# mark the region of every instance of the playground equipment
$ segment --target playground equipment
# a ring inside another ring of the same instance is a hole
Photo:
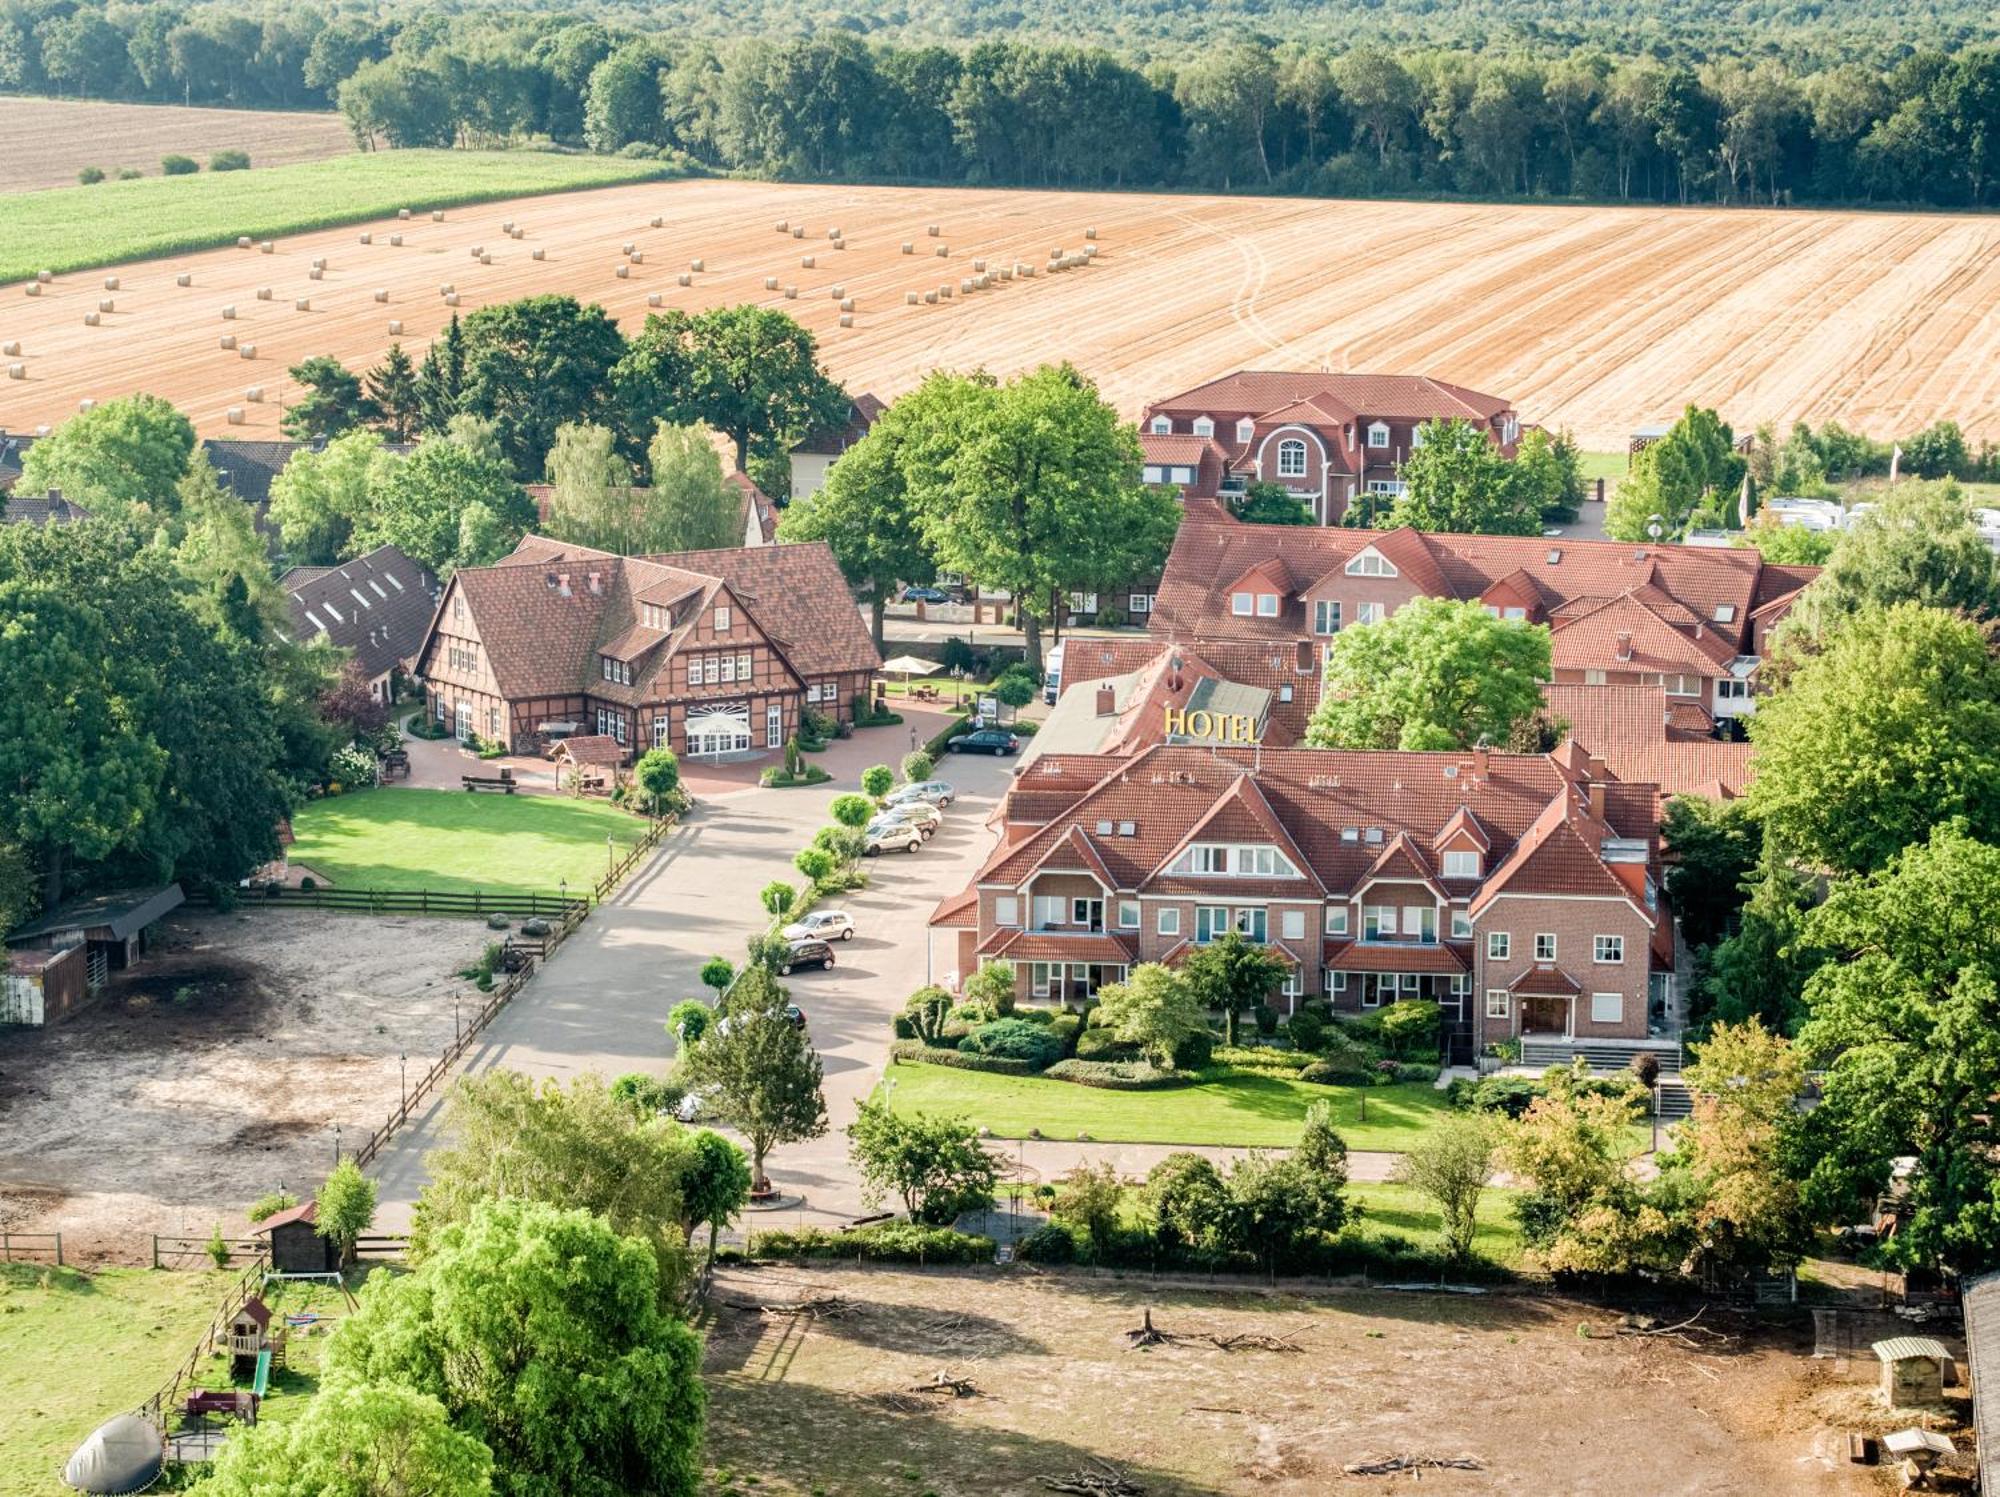
[[[135,1414],[120,1414],[100,1425],[79,1447],[62,1470],[63,1483],[79,1492],[93,1494],[123,1494],[141,1492],[158,1480],[164,1465],[165,1452],[162,1437],[152,1424]]]

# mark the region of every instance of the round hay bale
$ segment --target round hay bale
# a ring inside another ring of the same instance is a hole
[[[237,314],[235,306],[233,305],[225,305],[221,310],[221,316],[222,320],[234,320]]]
[[[101,314],[97,312],[89,312],[84,315],[83,321],[86,326],[94,327],[101,324]]]
[[[260,246],[260,252],[266,255],[271,255],[275,253],[275,245],[273,241],[263,241]]]
[[[524,239],[525,235],[525,228],[516,228],[510,232],[509,238],[518,241]]]
[[[97,308],[100,313],[108,313],[115,311],[115,304],[113,298],[100,298],[97,304]]]
[[[455,308],[460,305],[460,295],[454,292],[447,295],[444,299],[445,303],[448,307]]]
[[[493,262],[492,258],[490,254],[482,254],[480,257],[480,263],[484,266],[490,266]]]
[[[792,237],[795,239],[803,239],[805,234],[804,226],[794,226],[792,230]]]
[[[796,285],[786,285],[783,292],[785,299],[796,299],[798,293],[798,289]]]
[[[391,234],[389,242],[391,247],[401,247],[404,241],[402,234]]]
[[[263,387],[254,385],[246,388],[244,398],[251,403],[262,403],[264,396]]]
[[[104,289],[114,291],[120,289],[120,278],[114,275],[105,277],[103,283]]]
[[[399,221],[407,221],[411,219],[413,211],[408,208],[400,208],[397,214]]]
[[[840,328],[852,328],[854,324],[854,319],[852,315],[843,313],[838,319]]]
[[[373,294],[373,300],[378,304],[387,304],[391,296],[387,288],[377,288]]]
[[[705,271],[705,260],[701,258],[695,258],[690,261],[689,266],[690,271],[698,273]]]
[[[785,234],[790,232],[790,225],[788,221],[780,219],[775,225],[775,231],[781,234]]]
[[[829,227],[826,236],[830,242],[838,240],[842,237],[842,231],[837,227]]]
[[[445,296],[451,294],[455,289],[455,283],[440,283],[438,290],[440,296]]]
[[[15,380],[25,380],[27,376],[26,364],[17,362],[8,365],[8,378]]]
[[[622,244],[621,249],[623,254],[629,257],[634,254],[637,247],[635,242],[628,242]]]
[[[240,407],[233,406],[226,409],[226,418],[228,425],[240,425],[244,424],[246,417],[244,410]]]
[[[634,251],[630,257],[631,264],[644,264],[645,255],[643,251]]]
[[[677,275],[677,284],[682,287],[691,287],[693,278],[691,274],[684,272]]]
[[[483,245],[475,245],[470,247],[470,257],[476,260],[482,257],[485,252]]]
[[[308,273],[309,280],[317,282],[323,280],[324,271],[319,269],[311,269]]]
[[[373,239],[372,232],[364,231],[358,235],[358,242],[362,245],[372,245]]]
[[[1085,227],[1084,236],[1087,241],[1091,241],[1097,239],[1097,229],[1093,226]]]
[[[657,229],[664,227],[664,217],[660,215],[655,215],[650,220],[650,226]]]
[[[544,249],[540,248],[536,248],[531,251],[531,259],[538,262],[545,260],[546,253]]]
[[[251,249],[253,242],[249,236],[239,236],[237,243],[237,247],[244,250]]]
[[[402,335],[404,328],[402,320],[390,320],[388,323],[388,331],[391,336],[398,336]]]
[[[316,257],[310,260],[310,269],[323,270],[327,268],[328,260],[324,257]]]
[[[1001,267],[997,274],[1001,282],[1009,282],[1013,279],[1014,271],[1009,267]]]
[[[941,233],[941,226],[936,223],[932,223],[927,226],[927,233],[929,237],[939,237]]]
[[[255,343],[243,343],[238,346],[239,359],[248,360],[255,360],[257,353],[257,349]]]
[[[906,256],[913,255],[915,251],[914,242],[902,242],[901,249],[901,253]]]
[[[972,268],[975,273],[982,273],[987,269],[987,264],[986,260],[977,258],[972,261]]]
[[[974,282],[971,277],[961,278],[958,284],[960,293],[970,293],[974,288]]]
[[[779,281],[777,277],[773,276],[766,276],[763,281],[764,289],[768,291],[774,291],[778,289],[779,285]]]
[[[226,351],[234,351],[237,346],[237,337],[232,334],[225,334],[220,336],[218,343],[220,349]]]
[[[435,223],[442,223],[445,219],[445,214],[443,210],[433,210],[431,213],[431,221]]]
[[[623,279],[629,279],[629,266],[621,263],[614,268],[614,274],[616,278]]]
[[[843,285],[839,284],[835,284],[830,289],[830,294],[833,299],[838,300],[845,296],[845,290]]]
[[[189,273],[181,273],[176,275],[176,286],[180,288],[187,288],[192,286],[192,275]]]
[[[816,256],[808,255],[802,257],[800,261],[801,268],[808,269],[812,269],[816,267]]]
[[[949,254],[948,246],[944,245],[938,245],[934,252],[937,258],[948,258]]]
[[[95,408],[97,402],[91,398],[86,398],[79,401],[78,406],[79,413],[88,413]]]
[[[856,307],[856,299],[852,297],[846,297],[840,300],[839,307],[842,312],[853,312]]]
[[[948,283],[939,287],[938,294],[941,299],[948,300],[954,296],[954,289],[952,285]]]
[[[515,226],[515,221],[510,219],[503,221],[502,226],[503,232],[511,234]]]
[[[938,292],[934,290],[930,291],[926,291],[923,295],[923,300],[926,305],[936,305],[939,299]]]
[[[269,301],[273,299],[273,288],[266,286],[257,288],[256,293],[256,299],[260,301]]]
[[[294,299],[294,310],[303,312],[311,310],[311,302],[309,297],[302,297]]]
[[[14,357],[19,355],[21,351],[21,343],[17,340],[10,340],[0,345],[0,356]]]
[[[1060,245],[1050,249],[1049,256],[1050,260],[1057,260],[1062,258],[1064,254],[1064,250]]]
[[[41,296],[42,291],[42,283],[38,282],[30,282],[25,287],[25,294],[31,297]]]
[[[1083,257],[1086,262],[1094,259],[1098,251],[1098,247],[1093,244],[1084,246]]]
[[[919,305],[921,300],[919,293],[913,291],[911,292],[906,292],[904,300],[906,305],[912,306]]]
[[[657,308],[663,306],[663,294],[656,292],[648,293],[647,300],[647,305],[652,308]]]

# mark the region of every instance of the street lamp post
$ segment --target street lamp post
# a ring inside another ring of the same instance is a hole
[[[455,1043],[463,1038],[460,1023],[461,994],[454,992],[454,1025]]]
[[[399,1071],[401,1079],[402,1105],[405,1112],[407,1112],[408,1103],[407,1080],[407,1051],[399,1053]]]
[[[339,1164],[341,1157],[341,1127],[337,1122],[334,1128],[334,1164],[336,1168]]]
[[[606,837],[607,853],[607,878],[615,867],[616,856],[615,851],[615,843],[613,834],[607,833]]]

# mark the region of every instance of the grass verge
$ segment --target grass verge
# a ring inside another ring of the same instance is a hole
[[[605,802],[523,794],[508,796],[407,788],[380,788],[312,801],[295,814],[290,859],[343,888],[552,894],[565,879],[572,892],[584,892],[609,870],[606,837],[614,839],[620,857],[645,834],[646,822]]]
[[[1074,1139],[1083,1132],[1094,1141],[1287,1148],[1297,1144],[1307,1106],[1318,1099],[1332,1103],[1335,1125],[1352,1150],[1401,1151],[1448,1107],[1441,1092],[1424,1082],[1365,1088],[1324,1087],[1269,1073],[1237,1072],[1191,1086],[1128,1093],[1032,1076],[1006,1076],[917,1063],[900,1063],[888,1070],[893,1104],[897,1110],[962,1114],[1001,1138],[1023,1138],[1034,1128],[1050,1139]]]
[[[158,1390],[206,1328],[231,1274],[123,1269],[80,1270],[13,1264],[0,1266],[0,1410],[0,1497],[29,1497],[62,1490],[57,1473],[77,1445],[105,1419],[135,1407]]]
[[[0,283],[26,280],[44,268],[58,273],[231,244],[241,235],[266,238],[389,216],[404,207],[422,211],[506,198],[614,185],[677,174],[657,162],[522,151],[403,150],[362,153],[316,162],[230,173],[145,178],[0,196]]]

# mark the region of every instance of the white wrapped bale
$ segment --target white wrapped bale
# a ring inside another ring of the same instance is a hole
[[[854,324],[854,319],[852,315],[843,313],[838,319],[840,328],[852,328]]]
[[[181,273],[176,275],[176,286],[180,288],[187,288],[191,287],[193,282],[191,273]]]
[[[403,335],[404,325],[402,321],[393,319],[388,322],[388,334],[393,337]]]
[[[237,337],[232,334],[225,334],[220,336],[218,343],[219,348],[224,351],[234,351],[237,346]]]
[[[227,423],[232,426],[245,424],[246,414],[242,407],[233,406],[226,409],[226,417]]]

